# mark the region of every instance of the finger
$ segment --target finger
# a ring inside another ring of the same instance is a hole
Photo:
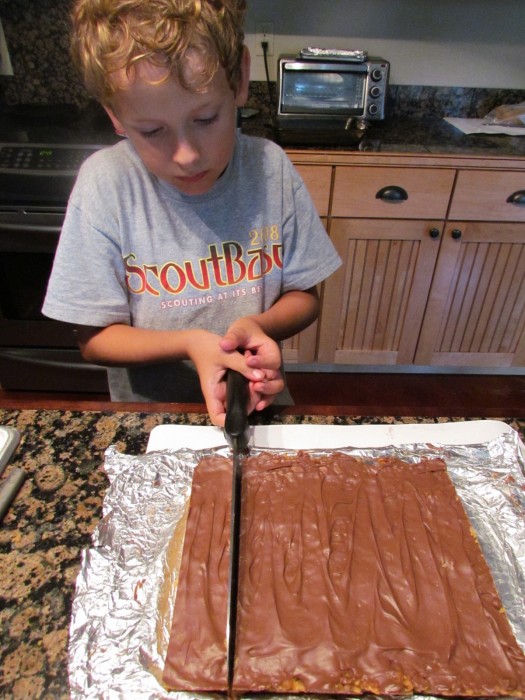
[[[266,378],[266,374],[265,370],[256,367],[254,368],[247,365],[247,356],[238,352],[233,352],[224,356],[224,364],[230,369],[236,370],[244,376],[251,382],[258,382],[262,381]]]
[[[285,388],[285,384],[283,379],[279,378],[274,380],[268,380],[261,382],[257,382],[253,384],[254,391],[258,393],[263,397],[268,395],[274,397],[281,392]]]
[[[246,333],[242,329],[238,328],[234,331],[230,330],[220,339],[219,344],[222,350],[229,352],[240,349],[245,347],[247,339]]]
[[[260,348],[256,353],[250,353],[246,355],[246,362],[249,367],[256,368],[271,369],[278,370],[282,364],[282,359],[280,350],[278,346],[273,347],[265,346],[264,348]]]
[[[222,379],[224,372],[220,375],[216,375],[211,379],[201,382],[201,387],[210,420],[213,424],[220,427],[224,426],[226,410],[226,384]]]
[[[264,376],[259,382],[255,382],[256,386],[256,390],[264,394],[269,393],[275,393],[283,390],[285,384],[283,374],[280,369],[266,369],[264,372]]]
[[[226,409],[224,403],[219,400],[215,398],[211,398],[206,400],[206,404],[210,420],[212,424],[220,427],[224,427],[225,420],[226,416]]]
[[[275,397],[271,396],[273,397],[264,397],[266,398],[260,400],[255,407],[254,411],[262,411],[273,403]]]

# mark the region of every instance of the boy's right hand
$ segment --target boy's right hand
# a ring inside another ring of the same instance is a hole
[[[225,377],[228,369],[236,370],[245,376],[249,381],[249,398],[247,410],[249,415],[255,409],[260,410],[271,403],[274,395],[266,396],[269,385],[275,385],[279,392],[285,384],[279,370],[265,370],[250,367],[247,363],[247,358],[251,354],[246,355],[236,350],[225,351],[220,346],[221,337],[208,331],[195,329],[192,333],[192,341],[188,349],[188,357],[194,364],[199,375],[200,383],[211,421],[214,424],[223,427],[226,415],[226,384]]]

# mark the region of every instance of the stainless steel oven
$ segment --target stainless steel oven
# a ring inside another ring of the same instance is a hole
[[[11,390],[73,391],[80,392],[107,392],[106,370],[86,363],[81,358],[71,326],[48,319],[42,315],[41,309],[68,200],[79,166],[98,146],[31,144],[0,144],[0,388]]]

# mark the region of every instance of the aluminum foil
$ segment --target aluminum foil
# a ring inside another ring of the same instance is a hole
[[[332,49],[313,47],[306,47],[300,51],[300,56],[303,58],[315,58],[331,60],[340,60],[357,63],[361,63],[367,60],[368,56],[368,52],[361,50],[339,49]]]
[[[164,450],[137,457],[119,453],[114,446],[106,451],[105,467],[111,484],[104,501],[103,517],[93,536],[93,546],[83,553],[81,568],[77,581],[70,628],[69,668],[71,698],[115,698],[188,700],[196,694],[165,691],[160,681],[169,639],[177,570],[167,565],[170,542],[188,501],[193,470],[203,456],[211,454],[229,454],[229,447],[210,450]],[[525,651],[525,471],[523,446],[517,433],[511,431],[492,441],[479,445],[457,446],[416,444],[369,449],[348,448],[340,451],[369,458],[391,455],[416,463],[421,457],[440,457],[445,460],[453,482],[475,529],[519,644]],[[308,450],[313,454],[326,454],[326,450]]]

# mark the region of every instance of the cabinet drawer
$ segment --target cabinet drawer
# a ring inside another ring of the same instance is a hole
[[[454,169],[394,168],[360,166],[356,167],[338,166],[336,170],[332,209],[332,215],[336,217],[381,218],[396,218],[441,219],[445,218],[452,190],[455,173]],[[393,199],[388,199],[388,192],[381,197],[381,190],[390,189]],[[396,195],[404,197],[396,200]]]
[[[329,207],[329,203],[331,183],[332,166],[302,165],[296,165],[295,167],[303,179],[313,201],[319,216],[327,216]]]
[[[481,171],[459,171],[457,182],[451,206],[450,218],[454,219],[492,221],[525,221],[525,173],[491,170]],[[513,196],[524,203],[520,204],[506,201]]]

